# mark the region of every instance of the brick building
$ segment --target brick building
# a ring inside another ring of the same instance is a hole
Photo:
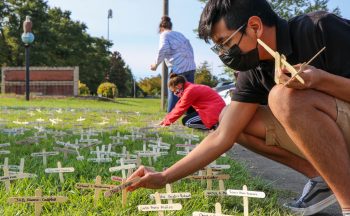
[[[78,96],[79,67],[30,67],[30,90],[31,94],[42,95],[49,95],[72,96]],[[2,67],[2,73],[1,92],[8,94],[25,94],[25,67]]]

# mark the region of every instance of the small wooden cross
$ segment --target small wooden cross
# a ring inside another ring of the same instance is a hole
[[[59,173],[59,178],[61,183],[63,184],[64,182],[64,178],[63,173],[74,172],[74,167],[69,167],[63,168],[60,161],[58,161],[57,164],[57,168],[49,168],[45,169],[45,173]]]
[[[36,189],[35,192],[35,196],[33,197],[12,197],[8,198],[8,203],[12,204],[17,203],[34,203],[35,207],[35,216],[39,216],[41,214],[43,205],[44,202],[57,203],[62,203],[67,201],[68,199],[67,197],[61,196],[42,196],[42,190],[40,189]]]
[[[97,176],[95,180],[95,184],[81,183],[77,183],[75,186],[80,189],[94,189],[95,191],[94,197],[95,205],[97,204],[101,191],[113,189],[116,186],[114,185],[110,185],[102,184],[102,181],[101,176]]]
[[[245,184],[243,187],[243,190],[236,190],[228,189],[227,191],[227,195],[230,196],[239,196],[243,197],[244,212],[244,216],[248,216],[249,214],[248,201],[248,197],[255,198],[265,198],[265,194],[264,192],[254,191],[248,191],[247,187]]]
[[[59,152],[46,152],[45,148],[44,150],[43,148],[42,152],[34,153],[31,154],[32,157],[43,157],[43,163],[44,167],[47,167],[47,157],[50,156],[54,156],[59,154]]]
[[[161,204],[161,200],[160,196],[158,192],[157,191],[154,195],[155,200],[156,204],[154,205],[139,205],[138,208],[139,211],[149,212],[150,211],[156,211],[158,212],[158,216],[164,216],[164,211],[175,211],[180,210],[182,209],[182,205],[180,203],[172,204]]]

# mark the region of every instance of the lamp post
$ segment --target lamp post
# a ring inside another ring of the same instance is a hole
[[[108,19],[107,30],[107,39],[109,42],[109,19],[112,19],[113,15],[112,9],[110,9],[108,10],[108,14],[107,21]]]
[[[23,23],[23,28],[24,32],[21,37],[22,40],[25,45],[25,56],[26,74],[25,78],[26,80],[26,100],[29,101],[30,91],[30,80],[29,61],[29,51],[30,45],[34,40],[34,35],[31,31],[32,27],[32,23],[30,19],[31,18],[30,16],[26,16],[26,20]]]

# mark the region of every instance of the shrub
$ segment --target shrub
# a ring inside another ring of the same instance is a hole
[[[90,91],[86,84],[82,83],[79,81],[79,95],[84,95],[82,96],[90,95]]]
[[[118,96],[118,91],[116,85],[112,83],[108,82],[103,82],[105,83],[100,84],[98,88],[97,93],[100,97],[101,96],[109,98],[114,98]]]

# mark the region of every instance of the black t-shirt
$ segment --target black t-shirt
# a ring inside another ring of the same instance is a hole
[[[280,54],[284,54],[291,65],[306,62],[325,46],[325,51],[320,54],[310,65],[336,75],[348,78],[350,78],[350,21],[339,17],[333,14],[321,11],[311,13],[295,17],[288,21],[282,19],[278,19],[276,27],[277,50]],[[269,61],[261,61],[259,66],[255,69],[244,72],[240,72],[237,79],[236,88],[232,97],[233,101],[252,103],[267,104],[269,92],[275,84],[274,79],[274,60]]]

